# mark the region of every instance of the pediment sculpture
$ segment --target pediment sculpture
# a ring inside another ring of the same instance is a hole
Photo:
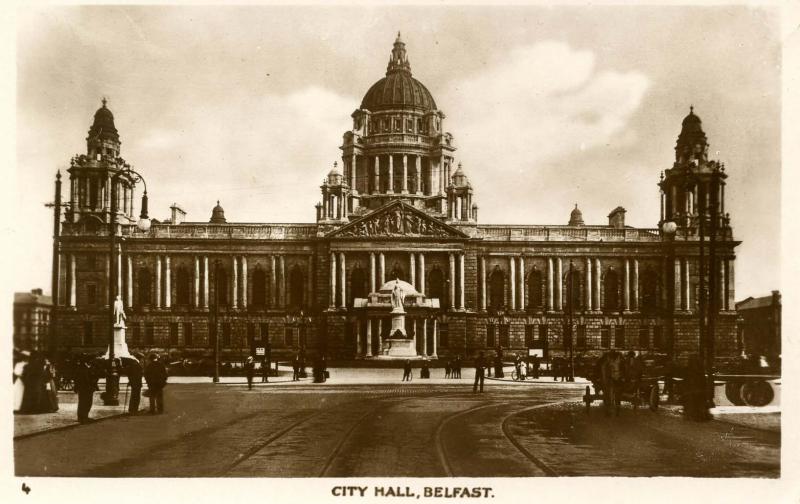
[[[335,234],[342,237],[378,237],[415,236],[449,237],[457,235],[433,220],[420,215],[401,206],[395,206],[376,216],[368,216],[345,227]]]

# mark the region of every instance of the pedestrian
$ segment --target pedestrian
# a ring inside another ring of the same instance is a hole
[[[711,419],[706,396],[707,392],[707,383],[705,375],[699,359],[695,354],[689,357],[686,379],[682,388],[682,392],[684,407],[683,412],[686,418],[695,421],[707,421]]]
[[[43,412],[55,412],[59,409],[56,385],[55,380],[55,369],[51,362],[46,358],[44,362],[43,385],[44,389],[40,399],[42,403],[40,410]]]
[[[74,384],[74,389],[78,395],[78,401],[77,414],[79,423],[88,423],[92,421],[89,417],[89,415],[93,402],[94,391],[98,390],[97,381],[97,377],[92,368],[88,357],[84,355],[79,357],[75,371]]]
[[[150,414],[162,414],[164,411],[163,396],[163,389],[167,383],[167,371],[165,366],[156,353],[150,355],[150,362],[145,370],[144,376],[148,386],[149,401],[150,407]]]
[[[540,366],[541,364],[540,359],[538,355],[533,355],[531,359],[531,363],[532,375],[534,379],[538,379],[539,378]]]
[[[24,393],[20,412],[26,414],[36,414],[42,412],[41,408],[42,396],[45,390],[44,385],[44,360],[38,352],[33,352],[28,363],[24,368],[22,375],[22,380],[24,387]]]
[[[255,372],[255,364],[254,360],[252,356],[248,356],[245,362],[244,367],[248,386],[248,390],[252,390],[253,386],[253,380]]]
[[[612,409],[617,417],[619,415],[621,403],[621,395],[623,391],[624,380],[626,375],[625,366],[625,362],[622,356],[619,352],[612,350],[607,356],[602,366],[603,380],[603,398],[606,409],[606,415],[610,416]]]
[[[449,360],[445,362],[445,378],[450,378],[451,376],[451,360],[450,362]]]
[[[475,379],[473,387],[473,393],[477,392],[480,386],[480,392],[483,392],[484,378],[484,370],[487,366],[486,360],[482,351],[478,355],[474,362],[475,368]]]
[[[461,359],[460,355],[457,355],[455,359],[455,367],[454,372],[455,374],[454,378],[459,379],[461,378]]]
[[[270,370],[270,362],[269,358],[265,355],[264,359],[263,359],[261,367],[262,375],[262,383],[264,382],[268,383],[268,377]]]
[[[430,372],[427,359],[424,359],[422,363],[420,373],[420,378],[423,379],[429,379],[430,377]]]
[[[27,364],[27,360],[19,360],[14,365],[13,376],[14,382],[14,413],[20,413],[23,402],[24,394],[24,386],[22,377],[23,377],[25,368]]]
[[[142,365],[140,361],[144,357],[140,354],[134,354],[135,359],[127,359],[126,373],[131,391],[129,403],[128,414],[134,416],[138,414],[140,405],[142,384],[143,372]]]
[[[404,372],[402,381],[411,381],[412,379],[412,368],[410,359],[407,359],[404,364]]]
[[[298,355],[296,355],[293,361],[293,376],[292,380],[295,381],[299,381],[300,373],[300,359]]]

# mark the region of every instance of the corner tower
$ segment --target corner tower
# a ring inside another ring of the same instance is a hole
[[[433,96],[423,84],[412,76],[411,67],[404,42],[398,33],[391,52],[385,76],[370,87],[366,93],[359,108],[352,113],[352,129],[344,134],[342,149],[342,188],[336,192],[343,195],[343,211],[337,215],[342,219],[356,217],[396,199],[401,199],[418,208],[444,219],[450,218],[448,188],[451,184],[451,168],[454,162],[455,147],[452,135],[444,130],[445,113],[438,110]],[[323,220],[335,219],[323,211]],[[328,197],[323,186],[323,201]]]

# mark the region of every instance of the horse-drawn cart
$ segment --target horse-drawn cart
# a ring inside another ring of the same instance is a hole
[[[632,362],[616,352],[609,352],[596,361],[592,366],[586,369],[586,377],[592,382],[591,386],[586,386],[585,393],[582,399],[586,406],[587,414],[595,400],[602,400],[606,408],[606,413],[610,414],[612,410],[618,415],[622,400],[630,402],[635,410],[646,403],[651,411],[656,411],[660,403],[660,387],[659,382],[663,375],[663,368],[654,361],[646,361],[640,358]]]

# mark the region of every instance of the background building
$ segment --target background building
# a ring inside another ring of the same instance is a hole
[[[781,353],[781,295],[779,291],[772,291],[771,295],[755,298],[749,297],[735,304],[738,315],[738,327],[741,352],[750,357],[757,358],[761,356],[766,357],[768,363],[773,366],[778,365]]]
[[[698,116],[691,111],[683,121],[672,166],[652,179],[661,188],[661,214],[650,229],[627,227],[624,208],[615,207],[604,224],[586,224],[577,205],[565,205],[565,225],[479,225],[478,206],[465,168],[455,162],[456,144],[429,90],[413,77],[403,41],[397,34],[385,76],[368,89],[342,141],[342,170],[336,162],[323,181],[314,224],[249,224],[230,222],[218,201],[208,221],[190,221],[177,204],[172,206],[170,219],[142,231],[134,225],[135,179],[129,177],[113,115],[104,101],[89,131],[86,153],[73,157],[69,169],[70,187],[64,222],[56,225],[55,263],[58,319],[56,348],[100,351],[111,337],[108,310],[110,279],[127,307],[130,347],[199,357],[210,355],[215,338],[219,338],[224,358],[240,359],[269,340],[274,356],[304,350],[346,359],[378,355],[390,328],[389,313],[367,308],[361,301],[395,278],[406,281],[432,302],[433,310],[410,311],[405,321],[421,355],[472,355],[479,350],[500,347],[514,351],[536,349],[547,356],[565,354],[571,347],[577,356],[612,348],[659,352],[683,359],[706,341],[718,359],[737,355],[734,287],[735,242],[724,204],[725,168],[707,157],[708,143]],[[112,194],[117,196],[116,246],[110,254],[109,237]],[[702,333],[699,312],[711,313],[708,339]],[[522,182],[536,188],[534,175]]]
[[[32,351],[47,351],[50,338],[50,319],[53,306],[51,297],[43,295],[43,290],[37,288],[28,293],[22,292],[14,293],[14,308],[13,312],[14,322],[13,344],[16,349]]]

